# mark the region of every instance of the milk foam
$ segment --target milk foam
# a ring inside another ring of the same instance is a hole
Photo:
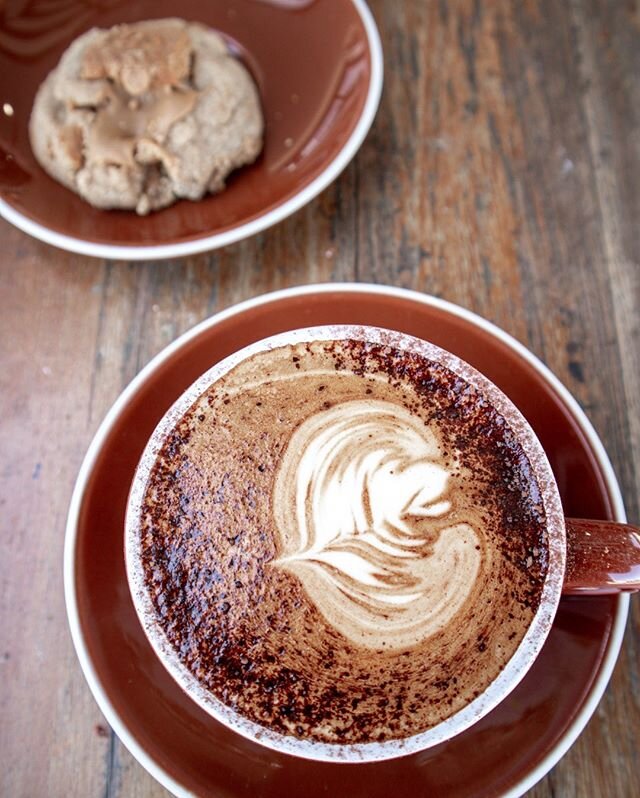
[[[337,630],[357,644],[373,648],[400,648],[411,646],[444,628],[467,600],[473,588],[482,558],[481,538],[468,523],[446,523],[454,500],[449,491],[451,472],[447,468],[434,432],[406,408],[387,401],[360,400],[345,402],[306,419],[293,434],[281,462],[273,491],[273,509],[280,538],[280,554],[273,564],[299,577],[312,603]]]
[[[235,354],[197,381],[164,418],[145,451],[131,490],[127,520],[127,566],[134,599],[146,632],[163,661],[198,704],[233,729],[278,750],[321,759],[353,761],[386,758],[442,742],[480,718],[518,682],[549,629],[562,579],[563,553],[559,536],[550,547],[548,529],[562,529],[562,511],[544,476],[551,473],[538,444],[514,408],[469,367],[428,344],[383,330],[338,327],[288,333]],[[548,555],[554,562],[554,580],[545,579]]]

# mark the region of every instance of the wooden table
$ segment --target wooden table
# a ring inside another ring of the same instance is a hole
[[[0,795],[7,796],[161,796],[167,793],[135,762],[106,725],[84,681],[67,630],[62,587],[62,553],[65,516],[75,476],[92,435],[114,399],[151,356],[196,322],[235,302],[275,288],[320,281],[355,280],[396,284],[447,298],[497,323],[537,353],[577,397],[604,441],[622,485],[630,521],[640,521],[640,72],[640,4],[623,0],[528,1],[511,3],[377,0],[372,5],[383,36],[387,83],[377,121],[359,155],[334,185],[292,219],[248,241],[219,252],[179,261],[143,264],[98,261],[57,251],[0,222],[1,359],[0,568]],[[530,794],[536,798],[586,796],[625,798],[640,795],[640,601],[635,598],[622,652],[611,685],[585,732],[564,759]]]

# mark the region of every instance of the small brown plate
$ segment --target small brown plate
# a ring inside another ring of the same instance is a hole
[[[464,797],[519,796],[546,774],[578,736],[593,713],[611,675],[622,640],[629,596],[563,597],[553,627],[539,657],[519,686],[488,716],[447,743],[399,759],[367,764],[316,763],[267,749],[232,732],[193,703],[158,661],[139,623],[128,589],[124,559],[124,517],[131,478],[148,437],[169,406],[197,377],[226,355],[256,340],[293,328],[335,323],[379,325],[424,338],[457,354],[493,380],[524,413],[544,446],[556,476],[566,513],[572,516],[624,520],[620,491],[602,444],[574,398],[530,352],[494,326],[457,306],[416,293],[381,286],[329,285],[286,290],[244,303],[203,322],[155,357],[117,401],[97,433],[81,469],[70,508],[65,549],[65,589],[71,632],[87,681],[106,718],[125,745],[150,773],[177,796],[227,796],[237,798],[317,798],[335,795],[368,798],[388,798],[395,795]]]
[[[174,257],[217,248],[257,233],[298,210],[337,177],[358,150],[375,117],[382,85],[382,52],[376,26],[364,0],[140,0],[134,3],[123,0],[34,0],[28,3],[5,3],[0,8],[0,215],[27,233],[61,248],[99,257],[141,259]],[[28,122],[36,90],[73,39],[92,27],[108,28],[114,24],[174,16],[201,22],[221,32],[251,72],[259,88],[265,119],[264,151],[256,163],[232,174],[224,191],[197,202],[183,201],[142,218],[130,211],[97,210],[48,176],[36,161],[29,145]]]

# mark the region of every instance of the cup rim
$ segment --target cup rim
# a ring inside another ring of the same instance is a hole
[[[381,39],[373,16],[365,0],[349,0],[360,17],[366,36],[371,63],[370,79],[365,101],[355,126],[342,148],[317,176],[288,199],[256,218],[219,233],[205,234],[191,240],[166,244],[144,245],[107,244],[84,239],[58,232],[35,220],[15,208],[6,200],[0,196],[0,215],[17,228],[37,239],[64,250],[93,257],[129,260],[159,260],[192,255],[221,248],[250,237],[282,221],[306,205],[334,181],[354,157],[362,144],[374,120],[379,104],[382,91],[384,66]]]
[[[192,793],[155,758],[133,732],[127,720],[116,707],[88,648],[82,625],[76,582],[76,554],[79,541],[81,511],[89,482],[109,434],[128,405],[153,375],[177,352],[204,333],[231,318],[275,302],[331,292],[377,295],[427,305],[466,321],[505,344],[540,375],[568,410],[580,429],[601,473],[615,520],[625,522],[626,515],[620,486],[603,443],[585,412],[567,388],[535,354],[507,332],[477,314],[449,301],[413,290],[385,284],[343,282],[299,285],[262,294],[232,305],[205,319],[175,339],[152,358],[123,390],[109,409],[93,437],[80,467],[70,502],[66,525],[63,561],[65,602],[71,637],[83,673],[93,696],[114,731],[134,758],[161,784],[177,798],[192,798]],[[526,771],[520,780],[504,791],[503,798],[519,798],[536,784],[556,765],[578,738],[593,715],[609,683],[622,645],[630,602],[629,594],[620,594],[617,598],[611,629],[606,642],[606,649],[583,702],[549,751],[537,764]]]
[[[357,763],[381,761],[419,752],[448,740],[472,726],[494,708],[519,684],[535,661],[552,627],[562,590],[566,556],[564,514],[555,478],[542,445],[529,424],[512,401],[489,379],[459,357],[431,343],[407,334],[371,326],[341,324],[310,327],[288,331],[251,343],[218,362],[192,383],[164,414],[149,438],[136,469],[128,497],[125,522],[125,559],[128,584],[138,618],[155,653],[177,683],[203,710],[234,731],[273,750],[315,761]],[[520,643],[501,671],[479,696],[434,726],[411,736],[384,741],[346,744],[304,740],[269,729],[244,717],[226,705],[205,688],[181,661],[165,633],[156,620],[157,614],[147,590],[140,545],[139,521],[149,476],[159,453],[176,424],[207,389],[253,355],[291,344],[330,340],[360,340],[414,353],[441,364],[471,385],[496,408],[517,438],[531,464],[539,487],[546,518],[548,566],[538,607]]]

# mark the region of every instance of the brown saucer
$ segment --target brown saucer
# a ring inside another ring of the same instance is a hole
[[[257,232],[298,209],[334,179],[354,154],[371,124],[378,102],[382,77],[382,59],[377,31],[364,0],[143,0],[134,3],[123,0],[37,0],[0,11],[0,215],[33,235],[61,247],[104,257],[167,257],[211,249]],[[96,210],[48,176],[35,160],[29,143],[27,127],[36,90],[73,39],[93,26],[106,28],[118,23],[171,16],[200,21],[223,33],[251,71],[259,87],[266,125],[264,152],[256,163],[231,175],[226,191],[195,203],[186,200],[143,218],[132,212]]]
[[[585,725],[605,687],[619,647],[628,599],[605,596],[563,599],[555,623],[539,659],[520,685],[501,705],[471,729],[445,744],[401,759],[364,765],[316,763],[272,752],[229,731],[190,701],[156,658],[138,622],[128,591],[123,556],[123,520],[129,484],[145,442],[166,409],[198,375],[227,354],[257,339],[291,328],[330,323],[361,323],[393,328],[428,339],[464,358],[498,384],[523,411],[545,447],[559,484],[566,514],[579,517],[612,518],[621,512],[616,484],[596,436],[572,400],[526,352],[486,323],[452,306],[409,292],[364,286],[326,286],[322,288],[285,291],[214,317],[156,358],[119,400],[96,437],[81,472],[70,512],[65,559],[67,605],[76,648],[93,693],[115,731],[150,772],[177,795],[276,797],[343,795],[354,796],[472,796],[519,795],[548,771]]]

